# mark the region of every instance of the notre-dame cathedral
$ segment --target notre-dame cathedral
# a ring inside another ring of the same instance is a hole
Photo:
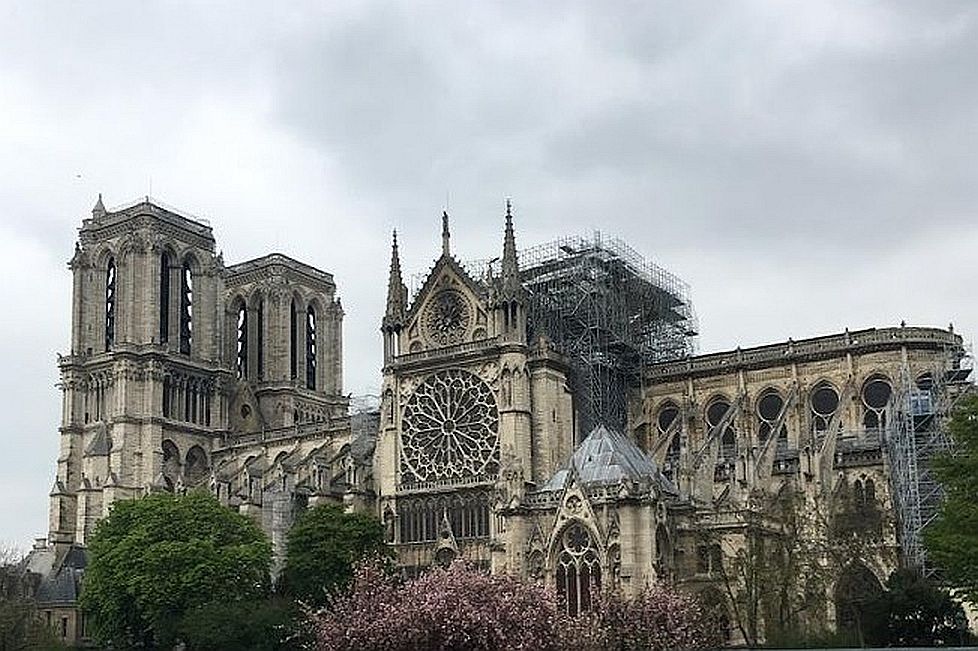
[[[428,274],[409,291],[394,238],[382,334],[379,409],[352,409],[342,387],[342,308],[332,275],[278,253],[229,266],[221,259],[210,225],[148,199],[108,211],[100,198],[81,228],[70,267],[73,278],[71,344],[60,360],[63,413],[57,471],[50,497],[50,533],[32,553],[40,606],[70,640],[84,639],[84,618],[75,607],[87,538],[114,501],[157,491],[211,490],[223,503],[260,521],[280,558],[296,511],[326,500],[377,513],[407,575],[460,556],[492,572],[510,572],[554,585],[571,613],[587,609],[597,586],[633,592],[654,581],[669,580],[697,593],[719,610],[731,642],[762,638],[768,630],[805,623],[827,629],[848,624],[854,601],[877,589],[900,562],[923,566],[920,532],[941,498],[923,457],[947,446],[943,425],[956,396],[971,386],[962,339],[951,330],[899,325],[702,355],[695,353],[696,321],[685,285],[617,240],[595,235],[519,250],[510,205],[499,218],[501,237],[481,261],[461,261],[452,254],[449,218],[443,215],[440,252]]]

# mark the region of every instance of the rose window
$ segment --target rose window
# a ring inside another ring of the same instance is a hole
[[[471,312],[468,302],[460,292],[449,289],[441,291],[435,295],[425,308],[422,319],[427,337],[436,344],[443,346],[459,343],[463,340],[471,320]]]
[[[492,391],[488,385],[472,373],[458,369],[437,372],[424,380],[408,400],[403,412],[401,465],[402,483],[437,481],[450,481],[474,478],[494,479],[498,472],[499,455],[498,442],[498,411]]]

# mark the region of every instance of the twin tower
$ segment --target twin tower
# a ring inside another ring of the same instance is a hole
[[[245,446],[245,433],[268,439],[311,423],[328,431],[348,430],[348,399],[342,395],[342,310],[331,275],[277,253],[227,267],[217,252],[211,226],[146,199],[109,212],[99,198],[90,219],[84,219],[70,266],[73,276],[71,353],[59,357],[63,406],[57,474],[50,500],[50,541],[83,544],[113,501],[156,491],[203,486],[223,491],[223,501],[251,504],[245,459],[257,460],[265,448],[257,439]]]

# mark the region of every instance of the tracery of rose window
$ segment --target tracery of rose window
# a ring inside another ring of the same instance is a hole
[[[437,481],[455,481],[473,478],[494,479],[498,472],[499,457],[498,440],[498,411],[492,389],[474,374],[460,369],[451,369],[434,373],[422,382],[408,400],[403,412],[401,440],[402,444],[401,463],[402,483]]]

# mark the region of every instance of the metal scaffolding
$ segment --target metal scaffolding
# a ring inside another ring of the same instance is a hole
[[[600,423],[623,432],[627,419],[628,390],[639,387],[643,367],[652,363],[683,358],[696,352],[697,323],[690,297],[689,286],[679,278],[645,259],[620,239],[607,237],[596,231],[589,237],[565,237],[518,252],[522,281],[527,293],[528,341],[533,342],[543,335],[569,360],[571,367],[570,385],[575,398],[577,419],[576,433],[579,440]],[[466,269],[476,278],[489,278],[494,260],[465,263]]]
[[[932,368],[923,369],[917,366],[912,373],[909,363],[904,363],[894,396],[891,415],[886,432],[887,445],[891,466],[891,479],[897,516],[898,534],[904,565],[918,568],[926,574],[933,574],[936,569],[928,565],[922,538],[923,531],[936,517],[943,499],[943,491],[933,472],[932,462],[935,457],[950,450],[952,443],[947,428],[947,424],[959,399],[973,386],[969,380],[971,360],[962,347],[953,347],[944,351]]]

